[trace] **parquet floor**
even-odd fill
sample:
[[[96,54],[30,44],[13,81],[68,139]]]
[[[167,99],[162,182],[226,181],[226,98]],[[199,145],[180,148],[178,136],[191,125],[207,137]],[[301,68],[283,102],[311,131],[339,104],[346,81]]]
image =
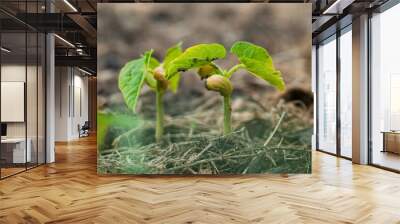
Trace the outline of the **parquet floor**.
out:
[[[96,172],[96,147],[94,137],[67,144],[57,144],[57,163],[43,166],[4,180],[0,182],[0,223],[12,224],[17,223],[159,223],[305,223],[366,223],[377,224],[400,223],[400,175],[368,166],[353,165],[348,161],[318,152],[313,153],[313,175],[274,175],[215,177],[176,177],[98,176]]]
[[[13,168],[1,168],[1,173],[2,177],[6,177],[17,173],[20,172],[25,171],[25,167],[21,168],[15,168],[11,167]]]

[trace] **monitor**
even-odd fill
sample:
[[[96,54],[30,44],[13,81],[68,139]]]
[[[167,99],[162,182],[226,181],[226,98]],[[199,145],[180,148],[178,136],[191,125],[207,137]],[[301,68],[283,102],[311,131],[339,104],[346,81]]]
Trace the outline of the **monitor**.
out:
[[[2,138],[3,136],[7,136],[7,124],[3,123],[1,123],[1,134]]]

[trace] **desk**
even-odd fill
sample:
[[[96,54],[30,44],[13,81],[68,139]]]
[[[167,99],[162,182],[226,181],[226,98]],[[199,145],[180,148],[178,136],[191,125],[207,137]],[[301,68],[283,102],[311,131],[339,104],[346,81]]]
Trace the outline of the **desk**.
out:
[[[400,154],[400,132],[398,131],[384,131],[383,133],[382,131],[383,137],[383,151],[381,152],[390,152],[398,154]]]
[[[3,159],[8,163],[12,163],[17,164],[22,163],[31,162],[31,148],[32,142],[30,138],[28,138],[26,142],[28,143],[25,152],[25,138],[4,138],[6,139],[1,139],[1,146],[2,154],[1,152],[2,159]]]

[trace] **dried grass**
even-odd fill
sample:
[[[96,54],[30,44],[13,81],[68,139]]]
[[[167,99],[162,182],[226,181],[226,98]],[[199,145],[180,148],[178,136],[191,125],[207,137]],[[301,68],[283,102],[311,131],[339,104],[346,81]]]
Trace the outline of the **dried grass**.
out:
[[[248,103],[245,109],[235,113],[233,118],[235,131],[228,135],[222,136],[220,131],[221,123],[221,112],[218,107],[206,105],[186,114],[167,119],[166,134],[162,142],[158,144],[154,142],[154,122],[146,121],[139,127],[127,131],[115,138],[111,147],[101,150],[99,155],[98,168],[100,173],[155,174],[235,174],[258,173],[311,173],[311,142],[312,124],[306,111],[281,102],[268,112],[264,106]]]

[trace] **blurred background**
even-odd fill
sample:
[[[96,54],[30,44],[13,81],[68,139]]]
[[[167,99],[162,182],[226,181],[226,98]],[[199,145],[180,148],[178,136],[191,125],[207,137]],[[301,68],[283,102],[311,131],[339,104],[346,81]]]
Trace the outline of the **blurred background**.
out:
[[[154,57],[162,61],[166,49],[180,41],[183,41],[183,49],[195,44],[214,42],[224,44],[228,51],[235,41],[242,40],[253,42],[266,48],[272,56],[275,65],[282,73],[288,88],[285,93],[280,93],[262,81],[241,71],[234,74],[233,83],[235,88],[233,109],[235,109],[235,96],[245,95],[250,97],[262,104],[269,105],[271,100],[283,99],[294,102],[308,111],[311,118],[313,98],[311,91],[311,23],[309,19],[311,12],[311,4],[273,4],[259,3],[231,4],[227,3],[169,4],[146,3],[130,4],[98,4],[98,106],[101,111],[111,108],[124,108],[124,102],[118,87],[118,72],[125,63],[140,56],[143,52],[149,49],[155,49]],[[167,95],[166,100],[180,101],[180,99],[187,101],[190,96],[207,96],[214,93],[205,90],[204,85],[199,78],[190,72],[186,72],[182,77],[179,93],[175,96]],[[142,92],[143,96],[139,103],[139,111],[143,111],[143,105],[147,105],[146,100],[153,101],[153,93],[144,88]],[[230,67],[238,62],[234,56],[215,62],[223,67]]]

